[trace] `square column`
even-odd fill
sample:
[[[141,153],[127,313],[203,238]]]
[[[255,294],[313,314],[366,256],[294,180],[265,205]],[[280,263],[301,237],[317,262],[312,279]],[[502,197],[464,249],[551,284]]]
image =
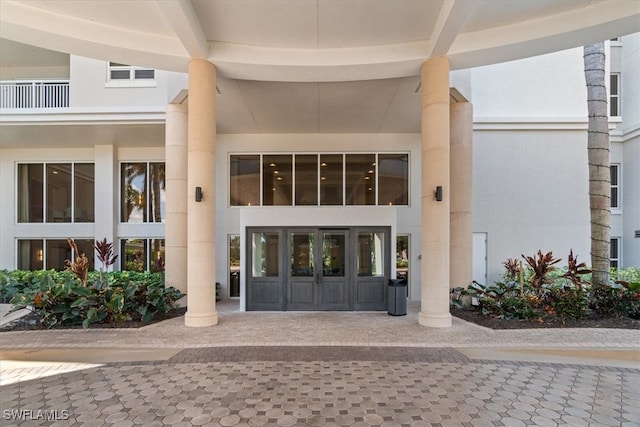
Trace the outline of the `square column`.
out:
[[[187,159],[188,168],[186,193],[187,197],[187,311],[185,318],[185,325],[198,327],[215,325],[219,321],[215,305],[215,209],[216,205],[215,186],[216,96],[216,69],[210,62],[200,59],[191,59],[188,69],[189,77]],[[201,188],[201,199],[196,199],[196,187]]]
[[[450,107],[451,135],[450,184],[451,188],[450,239],[450,287],[467,287],[473,281],[473,235],[472,212],[472,163],[473,115],[472,104],[468,102],[452,102]]]
[[[421,69],[422,93],[422,231],[421,244],[422,248],[421,273],[421,308],[418,321],[420,325],[432,327],[450,327],[452,322],[449,310],[450,227],[450,106],[449,83],[449,60],[445,57],[434,57],[425,62]],[[442,200],[438,201],[435,195],[437,187],[442,187]]]
[[[172,286],[182,292],[187,294],[187,156],[187,106],[183,104],[169,104],[166,109],[165,138],[165,174],[166,196],[165,247],[165,286]],[[186,297],[177,302],[182,306],[186,306]]]

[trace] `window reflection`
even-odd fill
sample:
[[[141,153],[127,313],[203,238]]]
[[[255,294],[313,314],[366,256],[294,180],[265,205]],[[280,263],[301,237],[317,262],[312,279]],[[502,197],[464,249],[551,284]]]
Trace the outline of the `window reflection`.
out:
[[[343,205],[343,154],[332,154],[330,155],[321,155],[320,158],[320,205]]]
[[[263,206],[279,206],[292,204],[292,155],[265,155],[262,162],[263,178]]]
[[[94,222],[95,177],[94,164],[74,164],[74,222]]]
[[[376,167],[375,154],[346,154],[346,205],[375,205],[376,185]]]
[[[374,233],[358,233],[357,269],[358,272],[358,276],[372,276],[379,277],[384,275],[383,267],[384,259],[384,232],[376,232]]]
[[[121,205],[122,210],[121,221],[124,222],[135,223],[146,222],[147,217],[146,200],[146,187],[147,163],[124,163],[121,165],[122,199]]]
[[[230,206],[260,206],[260,155],[232,155],[230,158]]]
[[[378,205],[408,205],[409,184],[408,169],[408,154],[378,154],[378,180],[379,184]]]
[[[252,245],[252,277],[277,277],[279,274],[279,235],[276,233],[252,233],[251,243]]]
[[[44,217],[43,202],[44,195],[43,190],[44,186],[43,174],[44,168],[42,164],[18,164],[18,222],[43,222]]]
[[[291,275],[295,277],[310,277],[314,275],[314,233],[291,233],[291,246],[292,250],[291,257]]]
[[[318,155],[295,155],[295,204],[300,206],[307,205],[312,205],[314,206],[318,204]]]
[[[323,276],[345,276],[345,240],[346,238],[344,234],[337,234],[323,233]]]

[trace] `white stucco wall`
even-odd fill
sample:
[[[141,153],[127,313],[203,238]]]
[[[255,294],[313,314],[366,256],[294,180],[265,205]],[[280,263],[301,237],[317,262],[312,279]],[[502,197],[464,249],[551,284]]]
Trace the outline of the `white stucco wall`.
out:
[[[635,238],[635,231],[640,229],[640,135],[629,141],[624,142],[624,156],[625,162],[623,166],[622,176],[623,186],[623,219],[622,232],[623,242],[622,254],[624,267],[633,267],[640,268],[640,238]]]
[[[474,118],[499,118],[503,119],[514,118],[533,120],[544,118],[562,119],[584,117],[587,113],[585,83],[583,69],[582,49],[578,48],[531,58],[472,69],[471,80],[473,91]]]
[[[539,249],[544,252],[553,251],[554,255],[563,259],[564,265],[570,249],[582,260],[589,262],[589,224],[586,134],[582,131],[482,131],[474,133],[474,195],[473,204],[474,232],[487,232],[488,282],[492,283],[500,279],[503,272],[502,263],[509,258],[521,259],[521,255],[534,255]]]
[[[150,87],[135,87],[136,82],[132,82],[131,86],[119,87],[113,87],[108,84],[108,62],[97,60],[72,55],[70,59],[70,107],[75,108],[102,108],[117,107],[125,109],[148,107],[164,112],[166,104],[170,102],[176,94],[176,87],[187,88],[187,74],[155,70],[155,84]],[[144,84],[150,83],[144,80]]]

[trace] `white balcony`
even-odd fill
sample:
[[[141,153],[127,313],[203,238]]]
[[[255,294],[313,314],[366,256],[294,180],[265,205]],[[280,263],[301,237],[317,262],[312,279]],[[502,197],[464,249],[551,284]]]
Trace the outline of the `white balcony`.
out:
[[[30,80],[28,81],[0,81],[0,109],[56,109],[69,107],[69,80]]]

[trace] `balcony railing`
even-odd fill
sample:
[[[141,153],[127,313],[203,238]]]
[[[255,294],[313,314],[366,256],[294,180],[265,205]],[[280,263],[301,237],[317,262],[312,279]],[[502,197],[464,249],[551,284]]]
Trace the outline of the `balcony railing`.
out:
[[[29,81],[0,81],[0,108],[5,109],[36,109],[65,108],[69,107],[69,81],[33,80]]]

